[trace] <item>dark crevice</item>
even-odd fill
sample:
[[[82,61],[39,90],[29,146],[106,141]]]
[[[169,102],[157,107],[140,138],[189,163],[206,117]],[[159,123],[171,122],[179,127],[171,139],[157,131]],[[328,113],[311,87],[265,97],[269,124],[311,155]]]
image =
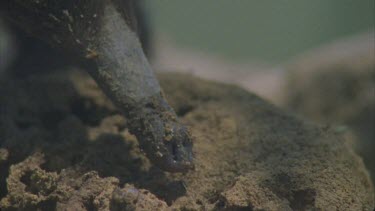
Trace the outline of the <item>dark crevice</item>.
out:
[[[294,191],[292,194],[292,198],[290,201],[290,205],[293,210],[309,210],[313,208],[315,203],[316,193],[316,191],[312,189],[304,189],[306,190],[302,190]]]
[[[227,207],[224,209],[222,210],[227,211],[251,211],[253,210],[251,206],[244,207],[234,206],[230,206],[232,207]]]
[[[218,200],[215,205],[215,209],[217,210],[221,210],[224,209],[226,204],[224,200]]]
[[[182,117],[191,112],[194,110],[194,106],[190,105],[184,105],[176,109],[176,114],[180,117]]]
[[[95,207],[94,202],[93,204],[94,198],[90,198],[92,199],[87,200],[85,204],[84,202],[83,204],[85,207],[87,211],[92,211],[97,210]]]
[[[9,173],[9,167],[10,167],[9,163],[0,163],[0,173],[1,171],[0,178],[0,200],[8,194],[6,179],[8,177]]]
[[[227,203],[223,197],[219,197],[221,198],[217,200],[215,204],[215,210],[226,211],[252,211],[253,209],[252,205],[244,206],[228,206]]]
[[[154,104],[155,103],[150,103],[150,102],[146,104],[145,107],[146,108],[152,109],[156,109],[156,108]]]
[[[76,100],[71,103],[71,109],[72,113],[80,119],[83,123],[88,125],[91,126],[98,126],[101,122],[102,119],[106,117],[116,113],[115,111],[111,111],[107,108],[98,106],[92,99],[83,97]]]
[[[183,183],[183,181],[177,180],[175,181],[166,181],[166,183],[159,186],[158,189],[153,189],[147,188],[151,190],[150,191],[161,199],[165,201],[169,206],[172,205],[173,202],[180,197],[186,195],[187,190],[186,189]]]
[[[57,204],[56,200],[54,200],[50,199],[50,200],[43,201],[40,203],[38,205],[42,211],[56,210],[56,206]]]
[[[175,161],[178,161],[178,153],[177,148],[178,148],[176,144],[177,143],[172,143],[172,147],[171,145],[172,149],[172,153],[174,162]]]
[[[35,189],[33,189],[31,183],[32,183],[31,179],[33,172],[31,171],[26,171],[22,177],[21,177],[20,181],[26,185],[26,191],[34,194],[36,194],[39,192]]]

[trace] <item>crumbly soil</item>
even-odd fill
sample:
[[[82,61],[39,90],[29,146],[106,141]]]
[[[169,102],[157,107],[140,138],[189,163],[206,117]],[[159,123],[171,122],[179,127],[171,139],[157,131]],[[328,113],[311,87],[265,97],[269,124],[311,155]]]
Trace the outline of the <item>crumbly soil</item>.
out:
[[[358,137],[358,141],[355,143],[359,153],[364,159],[366,166],[370,171],[374,183],[375,181],[375,156],[374,152],[375,146],[375,57],[374,44],[375,42],[374,33],[367,33],[347,40],[343,40],[317,49],[299,57],[288,66],[288,83],[286,91],[287,95],[285,100],[285,104],[289,109],[315,121],[320,123],[340,126],[342,130],[353,131],[354,135]]]
[[[0,210],[194,210],[372,210],[374,206],[374,190],[362,160],[353,151],[349,140],[337,128],[321,127],[285,112],[254,95],[235,86],[206,81],[187,75],[167,73],[159,76],[166,95],[180,117],[181,121],[190,126],[194,138],[195,170],[185,174],[172,174],[164,172],[151,165],[138,146],[136,138],[128,132],[127,122],[97,87],[94,81],[84,73],[75,70],[30,76],[23,79],[8,78],[0,84],[0,197]]]

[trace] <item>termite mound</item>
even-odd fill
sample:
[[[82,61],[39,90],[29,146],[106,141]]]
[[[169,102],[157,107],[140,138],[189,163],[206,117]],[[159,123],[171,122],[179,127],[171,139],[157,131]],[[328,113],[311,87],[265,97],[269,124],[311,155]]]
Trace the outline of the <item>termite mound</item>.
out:
[[[361,160],[352,149],[346,138],[335,128],[317,126],[284,111],[254,95],[236,86],[202,80],[188,75],[167,73],[159,76],[167,98],[179,115],[183,123],[189,126],[196,141],[194,150],[196,166],[195,170],[184,174],[168,174],[151,164],[137,146],[137,139],[128,131],[129,123],[103,94],[94,81],[84,73],[75,70],[41,75],[34,75],[26,79],[8,79],[1,87],[0,147],[4,155],[1,162],[0,185],[2,198],[0,205],[2,210],[22,209],[27,210],[33,209],[118,210],[126,205],[130,210],[143,207],[154,210],[172,208],[186,210],[225,210],[248,209],[285,210],[322,209],[338,209],[361,210],[372,209],[374,205],[374,191],[367,172]],[[141,197],[135,201],[134,194]]]

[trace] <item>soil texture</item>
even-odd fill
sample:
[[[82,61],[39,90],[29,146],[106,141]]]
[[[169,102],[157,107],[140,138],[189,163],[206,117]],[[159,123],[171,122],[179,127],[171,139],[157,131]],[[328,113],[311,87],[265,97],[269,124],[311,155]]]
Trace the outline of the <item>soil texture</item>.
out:
[[[362,161],[352,148],[350,137],[343,136],[339,127],[318,126],[286,112],[250,93],[236,86],[202,80],[185,74],[162,73],[159,77],[166,96],[180,117],[181,121],[189,126],[194,137],[195,170],[184,174],[172,174],[164,172],[153,166],[139,149],[137,139],[126,130],[129,126],[126,120],[104,95],[89,76],[76,70],[41,74],[34,74],[23,79],[5,78],[0,87],[0,210],[190,210],[372,210],[374,206],[374,191],[371,181]]]

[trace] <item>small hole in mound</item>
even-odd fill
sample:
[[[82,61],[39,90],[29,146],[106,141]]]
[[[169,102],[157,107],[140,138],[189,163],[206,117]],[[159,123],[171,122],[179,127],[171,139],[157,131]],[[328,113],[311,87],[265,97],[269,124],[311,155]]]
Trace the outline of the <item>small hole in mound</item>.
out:
[[[216,209],[223,209],[224,208],[226,204],[224,200],[221,200],[217,201],[217,202],[215,206]]]
[[[30,171],[26,171],[28,172],[25,172],[23,176],[22,176],[20,180],[22,180],[20,181],[26,185],[26,186],[30,186],[31,184],[31,178],[32,172]]]
[[[203,202],[201,200],[197,199],[196,202],[196,204],[201,205],[203,205]]]
[[[315,190],[309,189],[305,189],[307,190],[302,190],[294,191],[292,200],[290,201],[291,207],[294,210],[309,210],[313,208],[315,201],[316,194]]]
[[[91,211],[92,210],[96,210],[95,206],[93,202],[94,199],[93,198],[83,203],[86,209],[87,210]]]
[[[40,210],[56,210],[56,204],[57,204],[56,200],[46,200],[48,201],[44,201],[39,204]]]
[[[27,173],[26,171],[22,177],[21,177],[20,181],[26,185],[26,191],[34,194],[37,194],[38,191],[36,189],[32,188],[32,184],[30,183],[32,183],[31,179],[33,172],[31,171],[27,171]]]
[[[222,198],[221,198],[216,202],[215,206],[215,210],[222,210],[239,211],[252,211],[253,209],[252,205],[242,206],[235,206],[237,205],[228,206],[224,199]]]

